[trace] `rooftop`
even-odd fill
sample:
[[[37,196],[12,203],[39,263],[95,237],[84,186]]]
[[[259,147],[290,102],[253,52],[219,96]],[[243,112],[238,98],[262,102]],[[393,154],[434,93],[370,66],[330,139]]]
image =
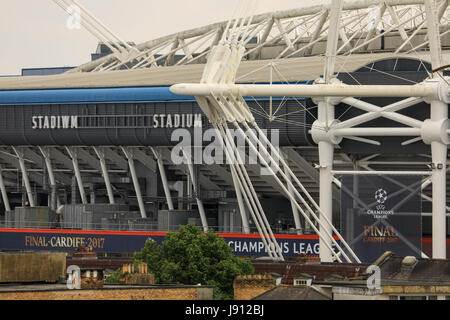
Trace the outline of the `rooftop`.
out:
[[[397,256],[392,253],[388,253],[378,264],[381,270],[382,284],[410,284],[410,283],[426,285],[450,285],[450,260],[446,259],[427,259],[411,257],[405,257]]]
[[[324,281],[330,279],[349,279],[363,276],[368,265],[364,264],[329,263],[309,263],[287,262],[282,263],[260,262],[254,262],[253,265],[255,269],[255,273],[263,274],[264,273],[277,273],[283,276],[282,284],[293,285],[294,278],[303,277],[301,278],[312,277],[316,281]]]
[[[317,289],[313,287],[309,286],[289,286],[281,285],[274,288],[254,298],[253,300],[330,300],[331,298]]]

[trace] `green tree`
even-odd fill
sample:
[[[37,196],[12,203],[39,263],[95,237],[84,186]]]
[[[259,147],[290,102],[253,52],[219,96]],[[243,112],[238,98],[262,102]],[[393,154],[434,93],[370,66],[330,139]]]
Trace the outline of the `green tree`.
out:
[[[240,258],[234,256],[231,249],[226,242],[211,230],[205,233],[198,227],[192,224],[181,227],[178,233],[168,232],[161,246],[157,245],[155,241],[148,239],[145,244],[144,248],[139,252],[135,254],[135,262],[147,262],[150,272],[154,274],[156,282],[160,284],[178,284],[195,285],[200,283],[204,285],[213,285],[217,287],[215,291],[215,297],[222,299],[232,299],[233,295],[233,280],[237,275],[252,274],[254,269],[249,260]]]
[[[105,280],[105,283],[112,284],[118,284],[120,279],[120,277],[122,273],[122,269],[120,268],[119,268],[112,273],[107,276]]]

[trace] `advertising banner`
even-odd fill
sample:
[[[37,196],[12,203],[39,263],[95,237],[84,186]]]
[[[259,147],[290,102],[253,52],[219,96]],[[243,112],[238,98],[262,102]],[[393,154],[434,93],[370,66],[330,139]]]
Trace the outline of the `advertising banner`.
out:
[[[421,200],[421,192],[422,176],[414,175],[343,175],[341,179],[341,233],[363,263],[372,263],[386,251],[391,251],[400,256],[421,256],[421,213],[422,209]]]
[[[31,250],[72,252],[81,246],[90,247],[95,251],[100,252],[131,253],[140,251],[144,246],[146,240],[150,238],[160,244],[164,241],[167,232],[159,232],[103,231],[64,230],[52,229],[0,229],[0,250]],[[267,251],[258,234],[222,233],[218,235],[223,238],[230,247],[235,255],[242,256],[251,256],[260,257],[268,255]],[[282,250],[285,257],[297,257],[301,254],[306,255],[319,255],[319,244],[318,237],[314,235],[276,235],[278,243]]]

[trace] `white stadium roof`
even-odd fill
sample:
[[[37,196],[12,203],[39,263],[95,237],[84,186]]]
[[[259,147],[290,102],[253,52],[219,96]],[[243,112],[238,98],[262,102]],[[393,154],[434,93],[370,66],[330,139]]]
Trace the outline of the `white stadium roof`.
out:
[[[102,58],[84,64],[61,75],[52,76],[19,78],[11,77],[0,79],[0,89],[63,88],[170,85],[181,82],[198,82],[201,77],[206,59],[211,49],[220,39],[226,26],[226,21],[170,35],[132,46],[126,42],[108,41],[115,38],[100,37],[97,31],[99,27],[91,25],[88,20],[82,25],[114,52]],[[312,80],[323,74],[324,57],[330,19],[331,5],[318,5],[302,8],[268,13],[255,16],[251,21],[249,30],[250,40],[247,44],[243,60],[240,66],[237,82],[269,82],[267,67],[272,62],[280,73],[273,73],[273,81],[282,82],[292,82]],[[343,6],[339,33],[336,72],[351,72],[371,62],[394,57],[410,57],[431,63],[424,4],[423,0],[362,0],[358,1],[346,1]],[[450,34],[448,0],[440,0],[438,4],[439,29],[444,63],[450,65],[450,55],[444,50],[450,46]]]
[[[194,65],[172,66],[154,68],[110,71],[86,73],[68,73],[56,75],[0,78],[0,90],[18,89],[80,88],[111,87],[172,85],[177,83],[186,82],[199,83],[204,69],[204,64],[192,64]],[[270,60],[277,68],[280,73],[273,73],[273,82],[302,82],[316,79],[322,75],[324,58],[320,56],[274,60]],[[418,59],[428,62],[427,54],[423,53],[408,54],[376,53],[369,54],[355,54],[349,59],[340,56],[337,60],[336,69],[343,73],[354,71],[372,62],[387,59],[403,58]],[[238,83],[268,82],[268,61],[264,60],[242,61],[237,76]],[[443,51],[443,57],[450,65],[450,52]]]

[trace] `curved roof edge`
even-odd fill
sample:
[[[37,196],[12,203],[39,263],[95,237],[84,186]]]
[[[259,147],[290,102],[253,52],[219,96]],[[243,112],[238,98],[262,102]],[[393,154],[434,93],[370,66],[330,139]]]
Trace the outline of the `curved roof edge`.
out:
[[[69,88],[99,88],[132,87],[169,86],[178,83],[196,83],[200,82],[205,64],[197,65],[172,66],[146,69],[111,71],[104,72],[80,73],[40,76],[16,77],[0,78],[0,90],[58,89]],[[237,82],[242,83],[262,83],[269,82],[268,77],[269,62],[275,63],[282,77],[275,72],[273,76],[273,82],[304,82],[316,79],[322,75],[323,69],[324,57],[318,56],[278,60],[271,60],[243,61],[238,69]],[[347,72],[352,72],[369,63],[388,58],[404,58],[419,59],[428,62],[429,57],[426,53],[408,54],[377,53],[375,54],[354,54],[351,59],[344,56],[337,58],[337,70],[342,73]],[[450,50],[445,50],[443,54],[444,63],[450,64]]]

